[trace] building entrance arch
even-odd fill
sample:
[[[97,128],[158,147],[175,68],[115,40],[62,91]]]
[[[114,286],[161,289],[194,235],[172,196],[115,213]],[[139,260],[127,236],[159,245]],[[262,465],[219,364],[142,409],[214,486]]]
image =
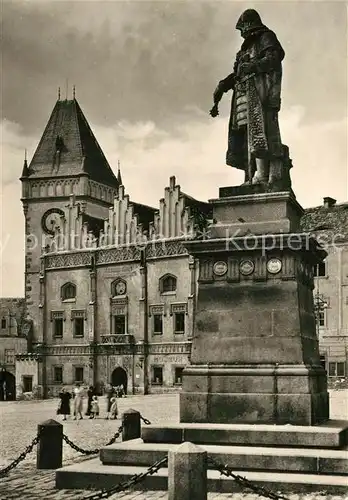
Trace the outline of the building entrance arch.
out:
[[[113,371],[111,375],[111,383],[113,387],[117,387],[118,386],[123,385],[125,394],[127,394],[127,390],[128,378],[127,373],[122,367],[118,367],[113,370]]]
[[[16,398],[16,387],[15,376],[3,368],[0,372],[0,401],[14,401]]]

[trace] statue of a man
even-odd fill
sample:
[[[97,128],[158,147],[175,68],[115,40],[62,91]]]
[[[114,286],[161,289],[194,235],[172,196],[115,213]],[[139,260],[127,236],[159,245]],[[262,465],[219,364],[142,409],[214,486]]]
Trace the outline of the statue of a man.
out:
[[[214,118],[218,113],[218,104],[224,93],[233,90],[232,104],[229,127],[228,148],[226,159],[228,165],[245,171],[245,184],[263,184],[267,190],[278,190],[289,189],[291,185],[289,171],[291,164],[288,154],[288,148],[282,144],[279,127],[278,118],[281,102],[282,61],[285,55],[284,51],[274,32],[270,30],[263,24],[259,15],[254,9],[247,9],[240,17],[236,26],[244,40],[240,50],[237,54],[233,72],[219,83],[214,93],[214,105],[210,113]]]

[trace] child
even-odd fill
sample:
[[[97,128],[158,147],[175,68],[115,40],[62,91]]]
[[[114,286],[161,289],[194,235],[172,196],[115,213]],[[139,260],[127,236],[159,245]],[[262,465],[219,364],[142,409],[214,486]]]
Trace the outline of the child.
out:
[[[110,411],[111,415],[111,418],[116,419],[118,415],[117,399],[116,397],[112,397],[111,400],[111,407]]]
[[[98,398],[96,395],[92,397],[91,407],[90,414],[90,419],[92,419],[98,416],[99,416],[99,407]]]

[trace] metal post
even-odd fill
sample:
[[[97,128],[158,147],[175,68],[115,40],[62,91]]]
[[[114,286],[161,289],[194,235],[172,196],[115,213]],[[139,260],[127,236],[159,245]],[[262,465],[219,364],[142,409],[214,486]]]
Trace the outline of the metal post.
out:
[[[63,425],[55,420],[50,419],[38,425],[38,431],[40,434],[40,439],[37,448],[37,456],[36,469],[56,469],[62,467],[63,436]]]

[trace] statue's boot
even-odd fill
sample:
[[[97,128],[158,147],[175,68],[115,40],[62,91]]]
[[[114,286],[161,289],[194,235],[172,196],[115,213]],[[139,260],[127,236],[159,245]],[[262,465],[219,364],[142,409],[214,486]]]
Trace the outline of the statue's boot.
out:
[[[252,180],[252,184],[263,184],[268,182],[269,169],[268,166],[268,161],[264,159],[256,159],[256,170],[255,175],[254,175]]]

